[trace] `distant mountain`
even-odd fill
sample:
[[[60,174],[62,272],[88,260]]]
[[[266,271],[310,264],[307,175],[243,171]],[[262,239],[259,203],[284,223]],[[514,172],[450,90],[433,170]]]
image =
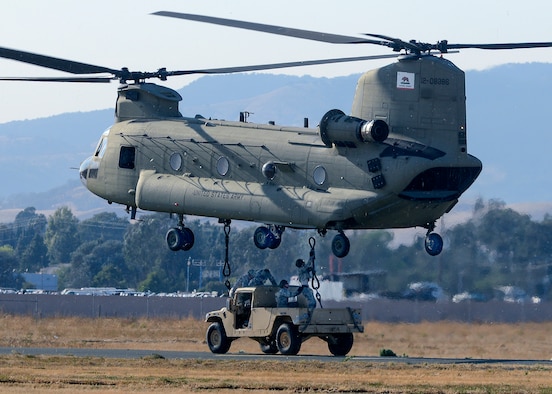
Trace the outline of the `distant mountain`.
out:
[[[530,203],[552,201],[552,189],[548,173],[552,168],[552,157],[549,153],[552,137],[549,119],[552,85],[552,64],[517,64],[498,67],[489,70],[467,72],[468,147],[470,152],[481,159],[484,165],[483,173],[465,196],[464,201],[478,197],[502,199],[508,203]],[[101,134],[113,121],[113,109],[82,113],[72,113],[46,118],[0,124],[0,210],[15,210],[33,206],[40,210],[51,210],[63,204],[72,206],[77,211],[89,214],[97,209],[106,209],[107,203],[87,192],[79,183],[77,168],[82,160],[91,154]],[[238,74],[200,78],[179,91],[183,98],[179,108],[184,117],[197,114],[218,119],[238,120],[240,111],[251,112],[250,121],[260,123],[274,121],[278,124],[303,126],[303,118],[309,118],[310,126],[315,127],[324,113],[330,109],[337,108],[349,114],[356,85],[359,75],[334,78],[321,78],[263,74]]]
[[[78,178],[78,168],[82,160],[91,155],[102,132],[108,128],[113,122],[113,110],[104,110],[84,113],[71,113],[46,118],[0,124],[0,205],[6,205],[2,200],[9,196],[31,193],[43,192],[64,184],[69,180]]]
[[[208,76],[197,80],[179,91],[183,98],[179,109],[184,116],[193,116],[197,114],[218,119],[233,120],[239,120],[239,111],[247,111],[252,113],[248,121],[259,123],[267,123],[271,121],[281,124],[296,126],[303,126],[303,118],[309,118],[310,126],[315,127],[321,118],[328,110],[338,108],[349,114],[354,94],[359,75],[331,78],[316,78],[308,76],[298,77],[293,76],[262,74],[238,74],[225,76]]]
[[[552,144],[552,124],[550,120],[552,103],[552,64],[530,63],[526,64],[510,64],[484,71],[467,72],[468,145],[470,152],[483,161],[483,171],[480,177],[472,186],[471,195],[479,194],[487,198],[496,197],[511,203],[552,201],[552,156],[549,151]]]

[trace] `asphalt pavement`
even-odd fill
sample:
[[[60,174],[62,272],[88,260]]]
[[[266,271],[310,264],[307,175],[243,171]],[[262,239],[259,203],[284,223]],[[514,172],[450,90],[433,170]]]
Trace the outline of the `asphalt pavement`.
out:
[[[46,348],[24,347],[0,347],[0,355],[7,355],[14,354],[36,356],[40,355],[51,356],[86,357],[128,359],[155,357],[170,359],[196,359],[229,360],[243,361],[248,360],[300,361],[340,362],[344,360],[358,362],[384,363],[389,362],[409,364],[500,364],[523,365],[552,364],[552,360],[526,360],[510,359],[436,358],[387,357],[373,356],[349,356],[339,357],[333,356],[301,354],[294,356],[257,354],[253,353],[231,352],[224,354],[215,354],[208,352],[161,351],[126,349],[105,349],[83,348]]]

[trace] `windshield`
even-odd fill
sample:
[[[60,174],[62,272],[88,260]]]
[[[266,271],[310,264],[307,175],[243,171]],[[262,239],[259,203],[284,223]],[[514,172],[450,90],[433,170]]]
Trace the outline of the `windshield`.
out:
[[[105,152],[107,146],[109,130],[108,128],[102,135],[95,151],[94,156],[100,158],[102,158]]]

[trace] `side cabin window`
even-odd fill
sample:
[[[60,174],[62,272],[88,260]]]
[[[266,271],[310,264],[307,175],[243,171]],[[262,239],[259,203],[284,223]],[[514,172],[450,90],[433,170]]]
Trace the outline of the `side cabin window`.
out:
[[[119,168],[134,169],[135,167],[135,147],[129,146],[122,146],[120,151],[119,162]]]

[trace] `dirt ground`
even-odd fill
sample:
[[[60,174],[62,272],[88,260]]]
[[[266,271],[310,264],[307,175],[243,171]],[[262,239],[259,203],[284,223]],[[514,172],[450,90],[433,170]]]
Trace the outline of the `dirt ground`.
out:
[[[36,320],[30,317],[0,316],[1,347],[77,347],[143,349],[152,350],[151,357],[133,360],[62,356],[25,356],[16,353],[0,357],[0,392],[12,393],[93,392],[97,393],[142,392],[201,392],[233,393],[252,390],[259,393],[348,392],[388,393],[401,392],[469,393],[552,392],[552,340],[552,323],[494,324],[433,323],[401,324],[365,323],[365,333],[355,335],[355,344],[349,356],[332,362],[312,362],[282,357],[282,361],[239,361],[195,359],[191,360],[168,360],[156,355],[155,350],[208,351],[204,338],[206,323],[192,319],[177,320],[52,318]],[[355,356],[379,356],[381,349],[391,349],[400,357],[452,358],[474,359],[473,363],[453,365],[440,364],[376,363],[352,361]],[[325,342],[315,338],[303,343],[300,354],[330,355]],[[233,343],[230,352],[261,354],[258,344],[252,340],[240,339]],[[479,358],[542,360],[535,365],[497,364],[477,364]]]

